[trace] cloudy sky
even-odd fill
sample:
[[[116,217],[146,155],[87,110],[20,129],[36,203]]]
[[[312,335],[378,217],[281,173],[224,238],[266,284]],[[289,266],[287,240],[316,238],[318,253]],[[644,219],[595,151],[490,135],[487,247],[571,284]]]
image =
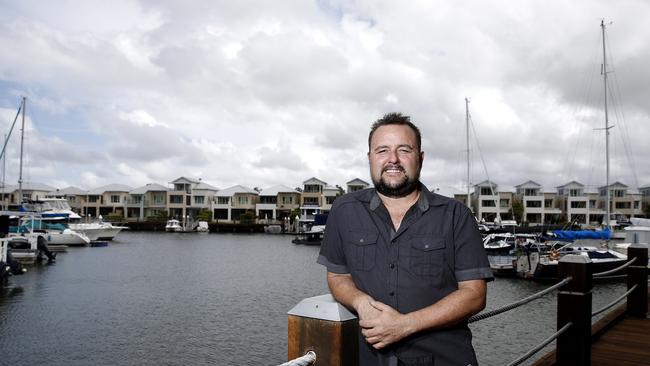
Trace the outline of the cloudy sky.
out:
[[[116,182],[136,187],[153,181],[164,185],[180,176],[199,178],[222,189],[236,184],[262,188],[281,183],[295,188],[312,176],[340,186],[357,177],[370,182],[367,165],[367,136],[370,124],[386,112],[398,111],[409,115],[422,129],[425,160],[421,180],[431,188],[466,189],[465,98],[469,98],[472,125],[470,182],[475,184],[489,177],[505,187],[533,180],[549,189],[575,179],[591,187],[605,184],[605,152],[601,20],[606,20],[610,91],[610,137],[611,177],[634,188],[650,184],[650,149],[648,129],[650,113],[650,26],[650,4],[645,1],[373,1],[369,0],[187,1],[120,0],[106,1],[0,1],[0,129],[8,133],[23,95],[27,97],[24,180],[60,187],[75,186],[88,189]],[[17,183],[20,142],[18,125],[7,144],[6,183]]]

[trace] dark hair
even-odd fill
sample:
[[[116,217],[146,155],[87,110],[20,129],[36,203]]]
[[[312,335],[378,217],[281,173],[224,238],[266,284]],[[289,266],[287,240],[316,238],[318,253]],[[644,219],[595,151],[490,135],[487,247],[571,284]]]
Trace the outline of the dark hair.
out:
[[[372,136],[379,127],[387,125],[406,125],[412,129],[416,136],[417,147],[418,151],[421,151],[421,134],[419,128],[413,124],[410,120],[410,116],[405,116],[398,112],[392,112],[386,114],[381,118],[377,120],[372,124],[368,139],[368,145],[370,150]]]

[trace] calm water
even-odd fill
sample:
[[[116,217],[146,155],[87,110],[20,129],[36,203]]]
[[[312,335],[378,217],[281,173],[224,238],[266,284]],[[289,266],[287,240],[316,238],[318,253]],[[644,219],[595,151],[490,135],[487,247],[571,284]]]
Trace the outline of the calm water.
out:
[[[324,269],[315,263],[319,247],[297,246],[290,243],[290,237],[259,234],[183,234],[122,232],[107,248],[69,248],[67,253],[60,253],[55,264],[32,267],[27,274],[10,278],[10,288],[0,293],[0,365],[275,365],[286,361],[287,337],[287,311],[304,298],[327,293]],[[555,297],[551,295],[528,306],[473,324],[474,344],[482,365],[501,365],[510,362],[555,331]],[[542,289],[545,285],[521,280],[500,278],[489,284],[488,310],[509,303]],[[598,284],[594,292],[594,309],[598,309],[625,291],[621,283]]]

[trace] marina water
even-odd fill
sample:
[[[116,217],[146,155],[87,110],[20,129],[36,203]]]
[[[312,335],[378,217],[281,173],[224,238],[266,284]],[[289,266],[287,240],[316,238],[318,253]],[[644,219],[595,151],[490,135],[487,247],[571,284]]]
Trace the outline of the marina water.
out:
[[[185,234],[134,232],[122,232],[108,247],[96,248],[91,247],[69,248],[67,253],[60,253],[55,264],[31,267],[27,274],[10,278],[10,286],[0,292],[0,365],[277,365],[287,360],[287,311],[304,298],[328,293],[324,268],[316,263],[319,247],[290,244],[291,236],[258,234]],[[555,331],[556,297],[553,293],[524,307],[472,324],[475,345],[481,365],[501,365],[512,361]],[[488,310],[516,301],[549,285],[517,279],[498,278],[488,285]],[[625,291],[623,282],[594,283],[594,311]]]

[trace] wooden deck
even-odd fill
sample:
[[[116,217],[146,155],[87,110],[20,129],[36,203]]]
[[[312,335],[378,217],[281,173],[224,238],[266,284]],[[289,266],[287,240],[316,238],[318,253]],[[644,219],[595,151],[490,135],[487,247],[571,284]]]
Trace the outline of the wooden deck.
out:
[[[626,304],[624,302],[598,321],[592,327],[592,343],[591,362],[592,366],[628,366],[650,365],[650,318],[632,318],[625,315]],[[537,366],[548,366],[555,365],[555,352],[550,352],[532,365]],[[650,300],[648,308],[650,315]]]

